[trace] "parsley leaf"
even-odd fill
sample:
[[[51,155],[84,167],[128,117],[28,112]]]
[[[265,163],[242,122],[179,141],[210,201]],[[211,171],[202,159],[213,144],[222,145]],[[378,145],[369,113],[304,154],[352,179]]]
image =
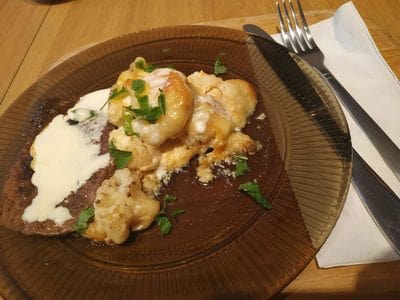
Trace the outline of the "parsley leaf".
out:
[[[130,108],[132,107],[127,107],[128,110],[134,113],[136,117],[142,117],[147,121],[152,124],[154,124],[161,116],[163,112],[162,113],[162,109],[160,106],[150,107],[149,100],[147,95],[138,98],[138,100],[140,108],[136,109]]]
[[[126,151],[118,150],[112,141],[111,142],[109,145],[109,152],[112,157],[113,157],[117,169],[121,169],[125,167],[129,162],[132,156],[132,153],[128,151]]]
[[[144,118],[150,123],[153,124],[161,117],[162,113],[162,111],[160,107],[158,106],[156,107],[152,107]]]
[[[164,114],[165,116],[166,108],[165,96],[162,89],[159,89],[160,93],[158,97],[158,105],[161,109],[162,114]]]
[[[83,123],[87,121],[91,120],[98,116],[98,113],[94,110],[92,110],[84,108],[75,108],[77,109],[68,110],[67,114],[68,118],[68,120],[74,121],[78,123]]]
[[[94,216],[94,207],[90,206],[91,207],[87,207],[80,212],[77,223],[75,224],[74,224],[73,228],[76,232],[80,233],[84,233],[88,227],[88,225],[92,220]]]
[[[156,67],[154,65],[150,64],[146,64],[144,60],[139,60],[135,62],[135,67],[138,69],[144,70],[145,72],[150,73],[156,69]]]
[[[245,175],[243,174],[250,170],[249,169],[247,162],[248,158],[243,156],[239,156],[237,155],[233,157],[236,163],[235,175],[238,176]]]
[[[142,60],[139,60],[135,62],[135,67],[142,70],[145,68],[145,64],[144,60],[140,59]]]
[[[101,111],[106,106],[109,101],[119,96],[127,94],[128,92],[125,87],[123,87],[119,90],[115,89],[111,90],[107,101],[103,104],[99,110]]]
[[[105,103],[101,106],[99,110],[101,111],[105,108],[109,101],[108,98],[106,102],[105,100]]]
[[[173,202],[177,199],[176,196],[172,195],[165,195],[163,199],[163,201],[165,201],[167,203]]]
[[[97,117],[98,113],[96,111],[92,110],[90,110],[90,118],[92,118]]]
[[[178,209],[174,209],[171,213],[172,216],[175,217],[176,217],[186,212],[185,211],[184,209],[176,208]]]
[[[133,80],[131,84],[131,87],[134,91],[137,98],[142,94],[145,89],[145,81],[141,79],[136,79],[138,80]]]
[[[124,94],[126,94],[129,92],[124,88],[126,87],[123,87],[119,90],[115,89],[111,90],[108,100],[109,101],[115,98]]]
[[[155,66],[151,64],[147,64],[147,65],[144,69],[145,72],[150,73],[156,69],[158,67],[155,67]]]
[[[155,220],[157,224],[160,228],[161,233],[165,236],[170,233],[173,227],[173,225],[172,221],[173,221],[180,215],[186,212],[185,211],[185,210],[179,208],[175,209],[171,212],[168,211],[167,205],[172,202],[176,201],[176,196],[172,195],[165,195],[163,198],[163,203],[162,207],[160,211],[155,218]]]
[[[222,64],[221,59],[220,60],[221,55],[219,55],[216,60],[214,66],[214,74],[216,75],[221,74],[225,74],[227,71],[227,67]]]
[[[258,184],[254,182],[248,182],[244,183],[239,186],[239,190],[244,192],[253,198],[259,205],[265,209],[270,209],[273,207],[272,206],[268,201],[262,194],[260,188]]]
[[[147,95],[143,95],[145,96],[142,96],[137,99],[140,107],[140,109],[147,110],[151,109],[150,108],[149,100]]]
[[[124,116],[124,121],[123,126],[125,134],[125,135],[129,136],[133,136],[134,135],[139,136],[139,134],[133,130],[132,126],[132,122],[134,118],[134,116],[130,113],[126,113]]]
[[[150,107],[147,94],[146,96],[142,96],[137,99],[138,100],[139,106],[140,108],[135,109],[130,106],[125,108],[128,110],[128,111],[134,113],[136,117],[143,117],[147,114]]]
[[[167,215],[163,213],[159,213],[155,218],[155,220],[157,224],[160,228],[160,230],[163,236],[167,235],[170,233],[173,226]]]

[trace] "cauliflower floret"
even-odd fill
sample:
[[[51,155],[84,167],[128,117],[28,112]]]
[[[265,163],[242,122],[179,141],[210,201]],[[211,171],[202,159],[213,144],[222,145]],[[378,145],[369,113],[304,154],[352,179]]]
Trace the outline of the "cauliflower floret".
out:
[[[165,104],[166,110],[154,124],[152,124],[139,118],[132,121],[132,127],[134,131],[138,133],[143,141],[149,145],[158,146],[162,144],[167,140],[177,138],[184,132],[186,124],[193,112],[194,106],[193,96],[190,89],[186,83],[185,79],[181,73],[167,69],[160,69],[161,71],[166,70],[168,75],[164,86],[159,85],[162,89],[165,96]]]
[[[234,123],[237,128],[240,129],[246,126],[247,118],[254,113],[255,107],[257,103],[257,100],[255,92],[251,85],[245,81],[240,79],[232,79],[224,81],[214,75],[210,75],[203,72],[195,72],[187,78],[190,84],[199,95],[204,95],[211,96],[213,99],[221,104],[226,113]]]
[[[161,156],[161,152],[156,148],[143,142],[141,139],[134,135],[130,136],[125,135],[124,128],[121,127],[110,132],[109,141],[113,143],[119,150],[132,152],[132,157],[127,167],[132,170],[136,170],[145,171],[152,170],[157,168],[160,162]]]
[[[200,182],[207,183],[211,181],[214,177],[212,173],[211,167],[215,164],[230,157],[235,154],[253,153],[258,149],[259,145],[247,135],[241,132],[234,132],[228,138],[226,147],[221,151],[213,151],[206,154],[200,155],[199,160],[199,165],[196,171]]]
[[[255,92],[251,85],[245,81],[238,79],[230,79],[232,80],[227,80],[218,85],[218,91],[212,90],[208,93],[213,97],[222,104],[226,111],[231,117],[237,128],[243,128],[246,124],[248,117],[254,113],[255,107],[257,103],[257,100]]]
[[[219,85],[219,84],[223,82],[223,80],[213,74],[208,74],[202,71],[197,71],[187,77],[187,79],[193,89],[196,90],[199,94],[204,95],[208,92],[213,88]]]
[[[199,106],[198,111],[208,116],[207,117],[205,124],[199,124],[199,118],[195,115],[193,115],[188,125],[187,130],[189,138],[191,138],[202,143],[202,144],[215,149],[217,151],[225,147],[228,140],[229,135],[233,132],[235,126],[233,122],[213,110],[210,110],[210,108],[207,104],[203,104]],[[203,132],[200,132],[199,125],[204,126],[205,127]]]
[[[235,125],[230,118],[231,117],[225,115],[222,107],[211,97],[200,96],[195,98],[195,110],[188,124],[187,129],[188,136],[194,140],[209,144],[209,146],[214,148],[219,147],[223,147],[226,143],[228,137],[234,130]]]
[[[94,205],[95,213],[94,220],[89,226],[84,235],[93,240],[105,242],[108,244],[121,244],[128,238],[130,231],[138,231],[147,228],[153,221],[155,216],[159,213],[160,207],[159,202],[150,198],[142,192],[138,175],[129,171],[126,167],[125,169],[117,170],[111,178],[104,181],[97,191]]]

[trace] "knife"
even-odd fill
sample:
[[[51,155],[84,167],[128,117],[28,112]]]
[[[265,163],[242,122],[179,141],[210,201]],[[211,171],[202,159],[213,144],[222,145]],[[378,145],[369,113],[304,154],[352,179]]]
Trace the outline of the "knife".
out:
[[[323,78],[334,91],[340,101],[352,115],[354,120],[358,123],[382,157],[386,164],[392,171],[399,181],[400,179],[400,150],[397,146],[368,114],[343,87],[333,76],[328,77],[322,76]],[[269,40],[274,41],[271,36],[258,26],[251,24],[245,24],[243,27],[246,32],[252,35],[255,35],[266,38]]]
[[[400,255],[400,200],[390,188],[372,169],[353,148],[352,151],[353,164],[352,175],[352,182],[363,203],[389,243],[396,252]],[[263,56],[268,62],[277,61],[271,56],[272,52],[266,50],[267,45],[272,43],[276,46],[279,45],[283,51],[290,52],[285,47],[277,43],[267,32],[255,25],[251,24],[245,24],[243,28],[246,33],[248,33]],[[296,89],[297,88],[288,86],[288,88]],[[286,85],[288,81],[282,80]],[[301,96],[296,100],[301,101]],[[296,91],[298,94],[302,91]]]

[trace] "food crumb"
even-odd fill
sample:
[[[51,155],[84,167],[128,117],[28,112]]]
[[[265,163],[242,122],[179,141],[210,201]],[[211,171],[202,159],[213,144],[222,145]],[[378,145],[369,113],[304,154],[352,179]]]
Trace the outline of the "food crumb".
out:
[[[264,120],[266,118],[266,114],[264,113],[262,113],[255,118],[258,120]]]

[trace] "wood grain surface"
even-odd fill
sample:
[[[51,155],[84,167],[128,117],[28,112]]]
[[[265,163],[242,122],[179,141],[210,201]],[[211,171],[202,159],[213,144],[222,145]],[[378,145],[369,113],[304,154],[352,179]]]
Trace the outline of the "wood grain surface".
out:
[[[0,0],[0,115],[28,87],[44,74],[54,63],[88,45],[130,32],[171,25],[203,23],[238,28],[244,23],[256,23],[272,33],[276,32],[275,0],[256,1],[250,0],[179,0],[160,0],[146,1],[124,0],[74,0],[52,5],[43,4],[32,0]],[[280,299],[387,299],[400,297],[400,262],[383,263],[325,269],[319,269],[314,260],[301,274],[275,298]],[[353,2],[363,18],[383,56],[396,74],[400,76],[400,6],[399,0],[354,0]],[[302,0],[302,5],[310,23],[329,17],[346,0]]]

